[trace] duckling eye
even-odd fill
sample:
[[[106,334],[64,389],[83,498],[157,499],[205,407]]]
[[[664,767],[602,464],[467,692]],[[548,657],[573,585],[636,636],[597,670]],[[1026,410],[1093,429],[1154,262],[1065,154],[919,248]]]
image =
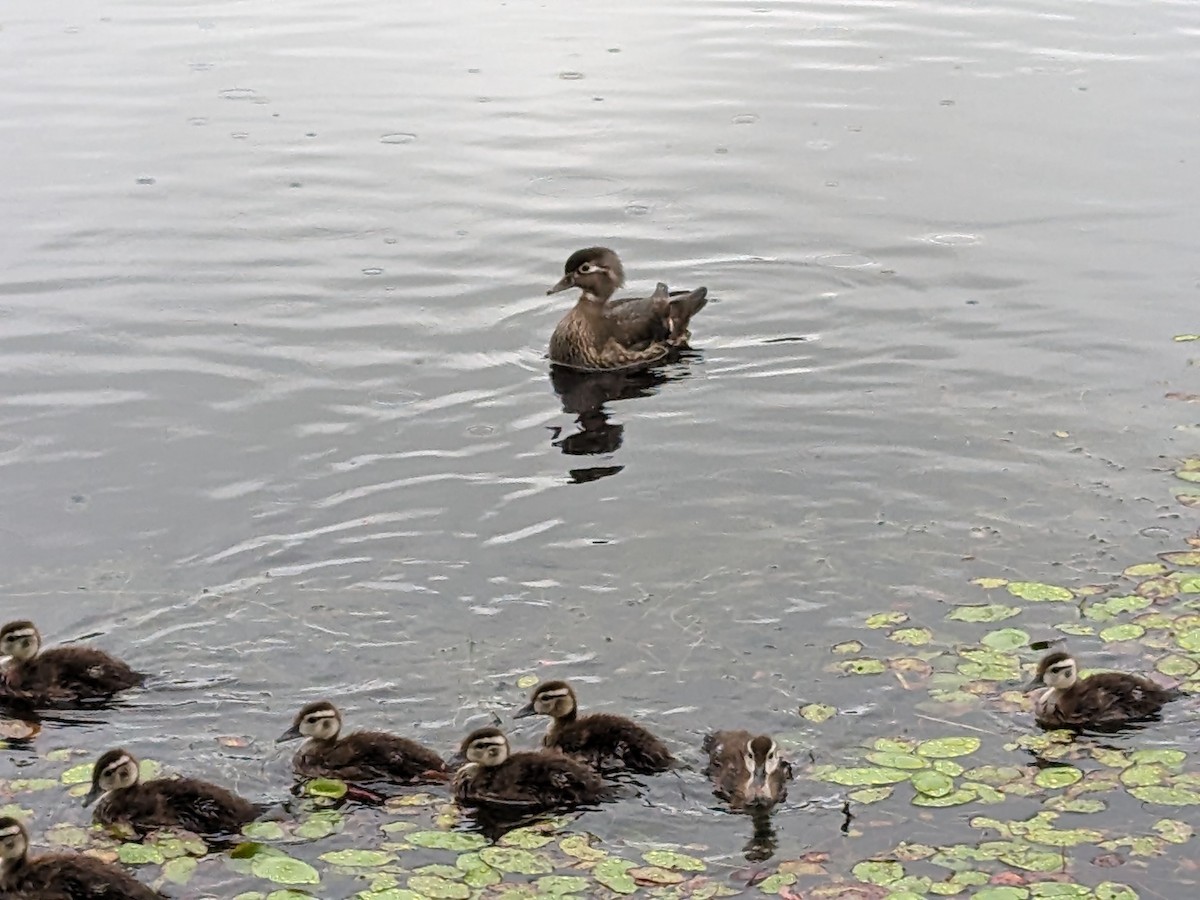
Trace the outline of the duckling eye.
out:
[[[594,272],[599,271],[599,267],[589,262],[585,262],[576,270],[581,274],[590,274]]]

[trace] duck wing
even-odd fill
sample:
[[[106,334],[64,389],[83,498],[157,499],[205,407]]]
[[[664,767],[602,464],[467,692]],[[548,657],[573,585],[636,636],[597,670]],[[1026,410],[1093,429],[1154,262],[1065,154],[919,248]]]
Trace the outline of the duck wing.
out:
[[[363,780],[415,781],[420,780],[445,781],[448,775],[447,765],[438,753],[412,740],[383,732],[356,732],[341,739],[327,755],[324,761],[329,767],[345,769],[347,775],[354,771]]]
[[[17,888],[16,897],[40,898],[38,900],[116,900],[164,900],[166,895],[149,887],[124,870],[82,854],[56,854],[34,860],[28,865],[27,876]]]
[[[664,743],[646,729],[625,717],[610,714],[598,713],[581,717],[574,722],[560,728],[555,745],[565,753],[581,756],[599,767],[614,763],[635,772],[650,773],[665,771],[674,763],[674,759]]]
[[[1094,674],[1085,680],[1077,713],[1088,724],[1112,724],[1149,717],[1158,713],[1165,704],[1177,696],[1175,692],[1161,686],[1146,677],[1115,672]]]
[[[146,783],[145,787],[158,795],[162,812],[160,820],[165,824],[173,820],[183,827],[198,834],[218,834],[238,831],[245,824],[256,818],[261,812],[260,807],[221,787],[195,779],[182,778],[178,779],[159,779]]]

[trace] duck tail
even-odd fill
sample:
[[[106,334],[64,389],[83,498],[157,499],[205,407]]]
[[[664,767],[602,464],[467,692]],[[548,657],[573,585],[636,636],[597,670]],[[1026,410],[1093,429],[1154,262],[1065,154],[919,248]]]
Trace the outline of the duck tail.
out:
[[[671,339],[676,340],[687,337],[689,320],[707,304],[707,288],[701,287],[688,292],[678,292],[671,295],[669,303],[669,312],[671,327]]]

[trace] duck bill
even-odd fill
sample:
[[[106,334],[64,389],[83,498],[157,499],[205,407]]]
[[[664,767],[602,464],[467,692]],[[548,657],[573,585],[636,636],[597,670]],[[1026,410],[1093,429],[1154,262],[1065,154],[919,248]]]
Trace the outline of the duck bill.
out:
[[[764,807],[773,804],[774,799],[769,788],[765,771],[763,767],[757,766],[751,779],[746,798],[746,805],[750,807]]]
[[[513,716],[514,719],[519,719],[529,717],[536,714],[533,703],[530,702],[516,712]]]
[[[278,744],[294,740],[302,737],[298,727],[294,725],[278,737],[275,742]]]
[[[88,807],[94,803],[104,792],[98,784],[93,784],[90,790],[81,803],[84,807]]]
[[[568,289],[575,286],[573,274],[567,274],[552,287],[546,291],[548,295],[557,293]]]

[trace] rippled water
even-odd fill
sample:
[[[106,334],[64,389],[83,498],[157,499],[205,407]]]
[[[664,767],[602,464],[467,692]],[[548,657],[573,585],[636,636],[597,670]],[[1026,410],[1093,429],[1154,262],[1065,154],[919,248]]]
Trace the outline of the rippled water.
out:
[[[76,729],[43,731],[38,748],[127,743],[170,764],[266,795],[286,780],[287,761],[268,743],[305,699],[336,697],[354,724],[389,725],[449,749],[470,728],[519,705],[518,675],[568,676],[580,682],[585,705],[636,712],[683,749],[714,725],[773,729],[828,762],[874,734],[912,727],[920,695],[827,672],[830,644],[862,633],[863,615],[892,607],[937,622],[953,603],[981,599],[967,580],[987,574],[1083,585],[1180,543],[1196,516],[1172,503],[1163,460],[1196,451],[1196,407],[1163,396],[1196,390],[1198,372],[1172,334],[1197,330],[1199,6],[1191,2],[703,2],[687,3],[377,2],[9,3],[0,19],[0,186],[8,213],[0,230],[0,558],[5,617],[34,616],[53,641],[87,637],[158,674],[153,689]],[[568,299],[545,295],[570,251],[597,242],[619,249],[634,289],[705,284],[716,298],[693,324],[695,356],[635,382],[554,383],[542,354]],[[746,824],[713,814],[696,779],[655,787],[655,805],[624,804],[591,817],[587,827],[614,841],[662,831],[738,856]],[[835,837],[842,813],[795,804],[777,817],[784,856]],[[810,699],[855,711],[816,728],[795,714]],[[995,732],[1031,727],[977,710],[963,721]],[[215,742],[229,733],[253,738],[239,756]],[[799,802],[829,787],[797,784]],[[41,824],[77,811],[39,810]],[[1184,740],[1178,723],[1154,738]]]

